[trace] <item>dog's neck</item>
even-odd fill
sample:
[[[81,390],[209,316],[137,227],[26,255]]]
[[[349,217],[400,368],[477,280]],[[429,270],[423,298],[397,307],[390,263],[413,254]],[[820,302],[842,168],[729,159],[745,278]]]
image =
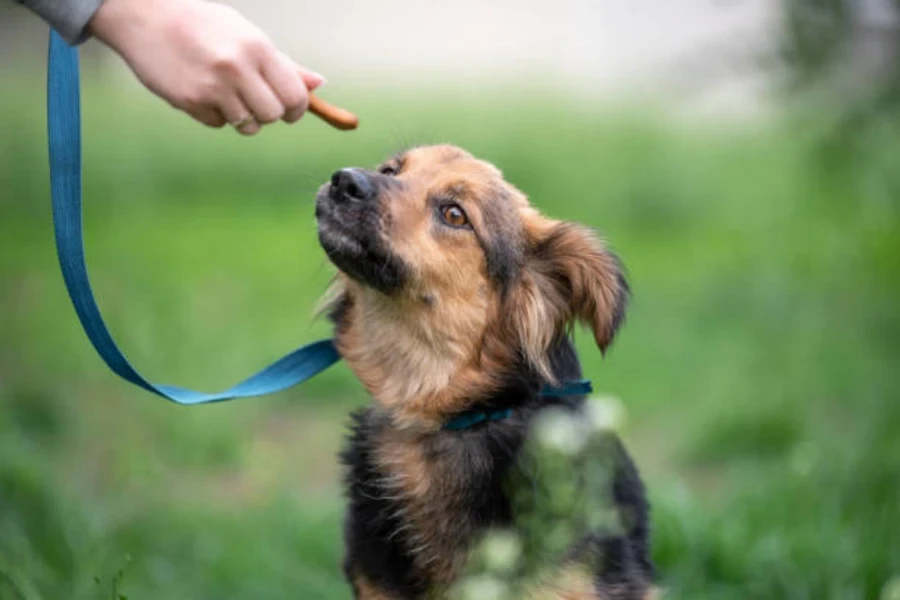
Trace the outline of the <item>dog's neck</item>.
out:
[[[392,413],[400,426],[437,429],[452,416],[469,409],[471,399],[487,395],[502,386],[501,375],[513,367],[502,363],[510,358],[486,352],[484,336],[472,336],[471,331],[486,331],[489,319],[488,302],[472,307],[470,299],[465,300],[470,308],[448,312],[459,306],[450,299],[436,299],[399,301],[385,298],[376,292],[362,289],[341,318],[336,337],[338,347],[344,359],[378,404]]]

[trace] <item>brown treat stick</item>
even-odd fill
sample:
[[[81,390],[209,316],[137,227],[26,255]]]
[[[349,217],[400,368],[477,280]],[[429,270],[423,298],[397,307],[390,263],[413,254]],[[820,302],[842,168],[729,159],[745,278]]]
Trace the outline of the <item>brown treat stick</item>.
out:
[[[350,112],[330,104],[310,92],[309,97],[309,111],[317,116],[333,127],[340,130],[354,130],[358,125],[358,117]]]

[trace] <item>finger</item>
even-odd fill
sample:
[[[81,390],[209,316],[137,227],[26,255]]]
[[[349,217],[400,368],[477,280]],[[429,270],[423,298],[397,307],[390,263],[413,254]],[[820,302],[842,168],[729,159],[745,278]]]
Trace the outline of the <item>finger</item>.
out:
[[[205,106],[188,110],[187,112],[196,120],[212,128],[221,128],[226,124],[227,120],[221,112],[217,109],[212,107]]]
[[[327,83],[326,77],[316,72],[296,64],[296,69],[309,91],[313,91]]]
[[[299,65],[283,52],[279,51],[277,53],[282,61],[292,72],[300,77],[308,91],[313,91],[325,84],[327,82],[326,78],[322,75],[305,67]]]
[[[222,100],[219,110],[226,120],[226,122],[233,125],[247,121],[247,122],[235,128],[241,134],[249,136],[257,133],[261,127],[250,110],[244,103],[239,96],[233,94]]]
[[[282,118],[285,112],[285,108],[281,101],[260,72],[256,72],[245,77],[241,83],[239,89],[240,97],[251,113],[260,124],[266,124],[274,122]]]
[[[278,53],[274,59],[263,64],[261,73],[278,97],[285,110],[282,120],[288,123],[293,123],[300,119],[308,108],[308,91],[304,80],[300,77],[295,64],[284,54]]]

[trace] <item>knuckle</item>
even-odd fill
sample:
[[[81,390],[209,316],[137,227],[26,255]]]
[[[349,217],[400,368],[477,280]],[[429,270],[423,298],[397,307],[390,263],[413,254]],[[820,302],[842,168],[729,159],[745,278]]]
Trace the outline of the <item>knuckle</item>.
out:
[[[219,73],[229,76],[236,75],[241,69],[242,60],[240,54],[231,52],[223,52],[216,55],[212,60],[212,68]]]
[[[221,90],[219,86],[213,83],[206,83],[193,86],[180,94],[177,99],[178,104],[186,109],[195,110],[199,110],[210,107],[216,104],[216,100],[221,94]]]
[[[188,109],[186,112],[195,120],[205,125],[209,126],[213,126],[214,122],[213,116],[207,111],[200,109]]]
[[[265,108],[267,109],[260,110],[257,114],[257,120],[261,123],[272,123],[280,119],[283,115],[285,111],[272,108]]]
[[[213,128],[222,128],[226,124],[226,120],[220,112],[216,111],[207,111],[207,117],[206,124]]]
[[[210,84],[202,84],[194,87],[186,94],[186,101],[190,103],[193,106],[206,106],[212,103],[217,94],[217,90],[215,86]]]
[[[204,103],[203,100],[196,91],[191,90],[180,93],[173,98],[173,102],[177,107],[187,111],[192,112],[202,107]]]
[[[265,38],[252,38],[244,41],[242,45],[242,52],[243,56],[255,61],[267,58],[273,51],[270,43]]]
[[[308,107],[309,97],[305,87],[301,86],[294,86],[292,89],[284,90],[281,96],[281,100],[284,106],[284,110],[281,117],[285,122],[292,123],[300,119]]]
[[[304,107],[296,107],[290,110],[286,111],[285,115],[283,118],[284,122],[293,123],[301,119],[304,115],[307,107],[303,106]]]

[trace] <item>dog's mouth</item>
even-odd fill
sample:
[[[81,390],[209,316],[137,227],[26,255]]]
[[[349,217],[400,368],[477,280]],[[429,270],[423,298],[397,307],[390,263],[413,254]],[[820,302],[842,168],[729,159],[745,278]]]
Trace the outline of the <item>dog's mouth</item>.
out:
[[[333,264],[347,276],[361,284],[387,294],[394,294],[403,287],[406,280],[406,269],[404,263],[391,253],[384,235],[383,218],[377,196],[364,201],[349,201],[341,196],[332,182],[322,186],[317,194],[315,213],[320,244]]]

